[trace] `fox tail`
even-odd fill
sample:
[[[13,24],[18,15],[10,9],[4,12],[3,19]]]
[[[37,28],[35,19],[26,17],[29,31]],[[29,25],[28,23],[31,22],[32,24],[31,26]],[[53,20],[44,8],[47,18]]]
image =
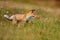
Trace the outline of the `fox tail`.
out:
[[[13,20],[9,18],[11,17],[7,15],[4,15],[4,16],[7,20],[11,21]]]

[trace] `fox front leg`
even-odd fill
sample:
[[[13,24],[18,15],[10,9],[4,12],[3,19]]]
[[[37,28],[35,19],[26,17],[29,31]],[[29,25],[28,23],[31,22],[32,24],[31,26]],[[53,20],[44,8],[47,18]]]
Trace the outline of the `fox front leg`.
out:
[[[31,26],[33,24],[31,20],[27,20],[26,23],[29,23]]]
[[[30,19],[29,24],[33,24],[33,23]]]

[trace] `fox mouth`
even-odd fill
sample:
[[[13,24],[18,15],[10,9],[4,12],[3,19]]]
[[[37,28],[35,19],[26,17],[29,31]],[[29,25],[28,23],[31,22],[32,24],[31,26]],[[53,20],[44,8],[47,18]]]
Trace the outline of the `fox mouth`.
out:
[[[36,16],[31,16],[34,17]]]

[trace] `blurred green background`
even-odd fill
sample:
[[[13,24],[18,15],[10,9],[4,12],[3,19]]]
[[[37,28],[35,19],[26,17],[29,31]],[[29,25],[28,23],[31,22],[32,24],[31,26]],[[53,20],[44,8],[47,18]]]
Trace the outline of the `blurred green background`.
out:
[[[58,0],[59,1],[55,0],[0,0],[0,40],[60,40],[60,1]],[[35,9],[36,10],[35,13],[38,17],[39,18],[31,19],[31,20],[33,24],[29,24],[27,23],[21,22],[17,25],[14,25],[14,27],[11,23],[11,21],[9,21],[6,19],[4,17],[5,14],[9,15],[18,14],[22,14],[26,13],[31,9]]]

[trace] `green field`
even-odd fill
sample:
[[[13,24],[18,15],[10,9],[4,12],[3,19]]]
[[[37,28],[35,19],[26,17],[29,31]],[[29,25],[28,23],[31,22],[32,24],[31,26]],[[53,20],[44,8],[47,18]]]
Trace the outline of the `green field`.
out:
[[[18,13],[19,14],[26,13],[30,10],[26,9],[21,9],[7,8],[0,8],[0,40],[60,40],[60,15],[56,14],[52,13],[54,14],[46,12],[41,10],[41,9],[36,10],[35,12],[38,17],[39,18],[31,19],[31,20],[33,24],[24,23],[22,22],[17,25],[14,25],[14,27],[11,23],[11,21],[9,21],[2,16],[5,14],[12,15],[13,14],[17,14]],[[7,13],[8,10],[9,13]]]

